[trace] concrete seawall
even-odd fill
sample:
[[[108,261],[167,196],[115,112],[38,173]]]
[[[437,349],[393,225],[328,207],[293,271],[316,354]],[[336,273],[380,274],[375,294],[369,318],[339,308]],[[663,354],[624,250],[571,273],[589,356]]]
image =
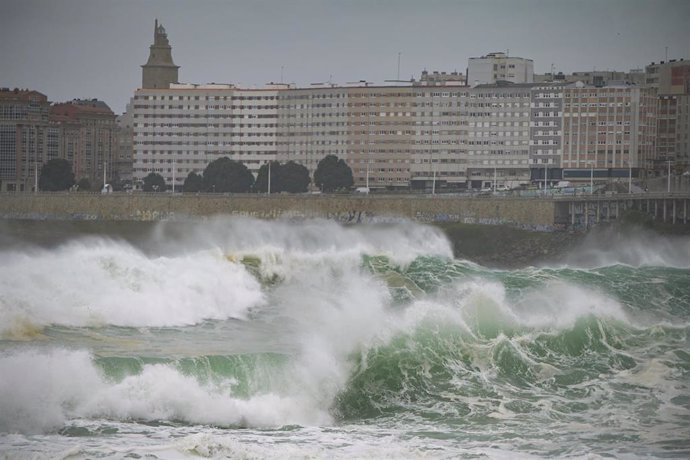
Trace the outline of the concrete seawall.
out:
[[[508,225],[535,230],[551,230],[555,229],[556,202],[546,199],[499,197],[463,197],[436,195],[416,196],[374,195],[366,196],[344,195],[228,195],[112,194],[106,195],[71,193],[41,193],[37,194],[0,194],[0,218],[8,219],[75,220],[128,220],[141,221],[164,220],[180,220],[217,215],[239,215],[264,219],[287,218],[322,218],[347,223],[391,221],[402,218],[422,222],[454,222]]]

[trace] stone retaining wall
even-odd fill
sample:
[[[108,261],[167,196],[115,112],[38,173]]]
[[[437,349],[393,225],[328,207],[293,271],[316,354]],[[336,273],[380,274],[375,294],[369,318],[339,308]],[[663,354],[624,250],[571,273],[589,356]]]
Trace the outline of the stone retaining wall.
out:
[[[454,222],[510,225],[537,230],[552,230],[554,225],[555,203],[551,200],[527,198],[491,197],[465,197],[434,195],[417,196],[373,195],[368,196],[346,195],[226,195],[114,194],[104,195],[76,193],[41,193],[37,194],[0,194],[0,218],[13,219],[39,219],[128,220],[148,221],[153,220],[179,220],[220,214],[249,216],[262,219],[289,218],[324,218],[346,223],[391,221],[398,219],[409,219],[421,222]]]

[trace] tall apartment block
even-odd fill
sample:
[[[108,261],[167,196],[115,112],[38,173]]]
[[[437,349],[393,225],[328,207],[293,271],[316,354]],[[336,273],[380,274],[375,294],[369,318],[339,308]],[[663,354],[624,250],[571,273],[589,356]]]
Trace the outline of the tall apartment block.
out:
[[[201,173],[208,163],[223,156],[243,162],[255,175],[262,163],[277,160],[276,137],[278,110],[278,89],[239,90],[230,85],[193,85],[173,84],[167,89],[141,89],[136,91],[131,103],[134,158],[133,177],[135,181],[141,180],[151,172],[160,173],[169,184],[182,185],[186,176],[191,172]]]
[[[533,60],[517,57],[511,57],[504,53],[500,52],[494,52],[481,57],[477,57],[469,58],[468,62],[467,77],[467,84],[473,86],[479,84],[493,84],[500,81],[506,81],[514,83],[533,83]]]
[[[55,156],[57,151],[56,132],[49,127],[49,110],[50,104],[46,96],[37,91],[2,88],[0,92],[0,191],[31,191],[34,187],[40,167],[51,155]]]
[[[649,167],[654,159],[655,151],[657,104],[655,89],[632,86],[609,86],[600,88],[578,84],[563,88],[563,150],[562,161],[565,179],[581,179],[586,176],[604,177],[610,168],[618,168],[622,174],[626,170]]]
[[[562,167],[561,160],[563,152],[563,98],[564,90],[568,85],[561,83],[542,83],[531,86],[529,148],[530,154],[531,179],[541,185],[550,186],[562,178]]]
[[[650,167],[656,174],[666,174],[669,161],[676,173],[682,173],[690,170],[690,61],[681,60],[653,63],[646,67],[647,79],[646,83],[657,90],[659,100],[658,119],[657,155]]]

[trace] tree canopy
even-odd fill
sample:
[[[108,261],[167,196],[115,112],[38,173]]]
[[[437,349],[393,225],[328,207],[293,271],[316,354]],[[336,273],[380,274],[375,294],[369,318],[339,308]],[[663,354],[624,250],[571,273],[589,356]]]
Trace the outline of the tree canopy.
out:
[[[166,186],[164,178],[159,174],[151,172],[143,180],[143,192],[151,192],[153,191],[158,192],[162,192],[166,190]]]
[[[314,183],[325,192],[332,192],[336,190],[350,188],[354,183],[352,171],[345,161],[336,157],[335,155],[327,155],[318,163],[317,168],[314,174]]]
[[[244,164],[230,159],[226,157],[222,157],[209,163],[205,169],[203,175],[203,186],[205,191],[210,192],[224,193],[228,192],[233,193],[245,193],[250,191],[254,182],[254,178],[252,174]]]
[[[291,193],[301,193],[306,192],[311,181],[308,169],[304,166],[294,162],[295,161],[290,161],[280,167],[278,176],[280,188],[280,191],[285,191]]]
[[[307,168],[292,161],[285,164],[281,164],[277,162],[271,162],[270,166],[271,192],[274,193],[284,192],[295,193],[302,193],[308,191],[308,186],[311,181]],[[259,170],[254,187],[255,192],[267,192],[268,187],[268,164],[263,164]]]
[[[80,179],[77,183],[78,187],[77,190],[80,191],[90,191],[91,189],[91,184],[89,180],[89,179],[84,177]]]
[[[188,175],[185,179],[183,186],[183,191],[187,193],[191,193],[200,192],[203,187],[203,177],[200,175],[192,171]]]
[[[41,169],[38,184],[40,190],[45,191],[61,191],[69,189],[75,182],[71,164],[69,161],[62,159],[51,159],[41,167]]]

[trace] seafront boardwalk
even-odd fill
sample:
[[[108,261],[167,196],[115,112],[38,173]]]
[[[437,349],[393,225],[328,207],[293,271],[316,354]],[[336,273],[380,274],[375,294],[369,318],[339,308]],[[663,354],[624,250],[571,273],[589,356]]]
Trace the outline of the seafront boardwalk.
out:
[[[301,194],[295,195],[217,194],[125,193],[98,194],[66,193],[0,193],[0,218],[9,219],[137,220],[142,221],[169,220],[186,220],[221,215],[243,216],[264,219],[285,218],[289,219],[322,218],[347,223],[386,222],[405,219],[421,222],[454,222],[505,225],[540,231],[586,229],[598,223],[616,221],[629,209],[649,213],[655,220],[677,224],[688,224],[690,193],[641,193],[637,194],[525,196],[511,195],[427,194]]]

